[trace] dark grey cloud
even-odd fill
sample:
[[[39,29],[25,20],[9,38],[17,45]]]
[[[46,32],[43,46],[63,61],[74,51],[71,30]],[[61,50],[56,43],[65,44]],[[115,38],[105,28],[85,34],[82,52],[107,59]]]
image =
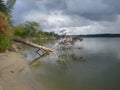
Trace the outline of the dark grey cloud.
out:
[[[120,4],[119,6],[120,0],[115,1],[113,0],[17,0],[17,2],[15,6],[16,9],[17,7],[17,11],[13,12],[15,13],[16,13],[16,14],[20,12],[22,14],[29,13],[29,11],[35,10],[40,12],[49,13],[56,10],[63,11],[63,13],[68,14],[76,15],[84,17],[87,19],[96,20],[112,20],[116,19],[117,16],[120,12]]]
[[[35,20],[41,23],[45,29],[53,28],[76,27],[84,28],[85,26],[88,27],[90,26],[95,27],[96,24],[104,28],[108,27],[106,25],[106,24],[111,25],[110,21],[111,22],[116,23],[120,22],[117,20],[119,20],[118,18],[120,14],[120,0],[82,0],[17,0],[17,1],[14,7],[13,14],[12,12],[14,22],[17,23],[23,22],[27,20]],[[118,28],[119,27],[114,24],[113,25],[117,27],[116,30],[116,32]],[[95,31],[99,31],[99,28],[98,30]],[[105,21],[106,23],[104,23]]]
[[[117,18],[117,16],[120,12],[120,6],[119,4],[120,0],[115,1],[111,0],[70,0],[70,2],[67,2],[67,12],[70,14],[76,14],[80,16],[84,17],[88,19],[95,20],[113,20]]]

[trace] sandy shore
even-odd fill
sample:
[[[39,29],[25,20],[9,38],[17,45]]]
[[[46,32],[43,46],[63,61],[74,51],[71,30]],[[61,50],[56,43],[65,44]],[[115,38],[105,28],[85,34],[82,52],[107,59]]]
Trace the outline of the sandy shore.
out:
[[[24,57],[23,58],[20,54],[13,52],[8,52],[0,54],[0,90],[34,90],[32,86],[28,84],[26,80],[24,78],[25,73],[29,72],[29,66],[27,62]]]

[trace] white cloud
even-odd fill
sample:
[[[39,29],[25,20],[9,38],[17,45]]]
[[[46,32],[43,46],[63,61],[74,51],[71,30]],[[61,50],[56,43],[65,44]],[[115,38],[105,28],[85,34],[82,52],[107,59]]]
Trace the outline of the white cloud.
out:
[[[48,21],[46,22],[57,27],[66,26],[71,22],[71,20],[69,16],[62,14],[62,12],[54,11],[56,12],[53,12],[49,15],[48,16],[46,21]]]
[[[103,27],[97,23],[92,24],[94,25],[83,26],[79,27],[71,27],[57,28],[53,29],[50,31],[54,31],[59,34],[60,34],[61,29],[62,30],[66,30],[65,33],[70,34],[68,35],[75,34],[73,35],[86,34],[97,34],[101,32],[103,32],[101,31],[105,28]]]

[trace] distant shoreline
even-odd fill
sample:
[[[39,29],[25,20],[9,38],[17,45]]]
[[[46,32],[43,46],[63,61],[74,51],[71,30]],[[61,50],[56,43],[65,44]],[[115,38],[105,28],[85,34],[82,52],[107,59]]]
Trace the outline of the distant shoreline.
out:
[[[83,34],[85,35],[82,34],[80,35],[67,35],[70,36],[78,37],[89,38],[98,38],[107,37],[111,37],[109,38],[114,37],[112,38],[116,37],[120,38],[120,34]]]
[[[80,35],[78,36],[85,37],[120,37],[120,34],[92,34],[88,35]]]

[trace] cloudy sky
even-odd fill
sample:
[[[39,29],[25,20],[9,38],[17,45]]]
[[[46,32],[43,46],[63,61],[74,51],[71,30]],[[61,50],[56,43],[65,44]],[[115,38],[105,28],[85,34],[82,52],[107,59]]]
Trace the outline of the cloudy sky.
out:
[[[15,3],[14,9],[12,13],[13,19],[15,24],[18,24],[29,20],[36,21],[41,24],[41,28],[44,30],[49,31],[54,31],[59,33],[61,29],[66,29],[68,34],[83,34],[102,33],[120,33],[120,4],[120,0],[79,0],[16,0],[16,5]]]

